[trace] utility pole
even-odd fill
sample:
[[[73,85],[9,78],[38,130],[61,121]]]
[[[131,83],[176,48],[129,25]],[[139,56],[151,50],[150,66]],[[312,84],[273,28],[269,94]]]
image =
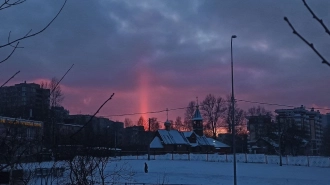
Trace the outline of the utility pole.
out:
[[[282,166],[282,156],[281,149],[282,151],[281,147],[281,143],[282,133],[281,124],[282,120],[281,116],[279,116],[278,123],[278,128],[279,142],[279,151],[280,163],[279,161],[280,164],[278,165]]]
[[[117,129],[116,127],[115,134],[115,149],[114,156],[116,159],[117,145]]]
[[[149,118],[148,121],[149,124],[148,129],[148,162],[150,159],[150,138],[149,140],[150,136],[150,130],[151,118]]]
[[[236,150],[235,133],[235,107],[234,88],[233,68],[233,55],[232,44],[232,40],[237,37],[236,35],[232,35],[231,38],[231,71],[232,89],[232,95],[231,99],[232,107],[231,115],[232,121],[231,125],[232,131],[232,138],[233,158],[234,176],[234,185],[237,185],[236,167]]]

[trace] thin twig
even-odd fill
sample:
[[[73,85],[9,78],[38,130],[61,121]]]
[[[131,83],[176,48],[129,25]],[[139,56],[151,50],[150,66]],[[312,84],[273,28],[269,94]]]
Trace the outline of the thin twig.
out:
[[[309,43],[304,37],[297,32],[287,17],[284,17],[285,22],[286,21],[293,31],[293,34],[297,35],[300,39],[306,43],[310,48],[312,48],[313,51],[322,59],[322,63],[328,65],[330,68],[330,63],[324,58],[314,46],[313,43]]]
[[[54,21],[59,15],[63,9],[67,1],[68,0],[65,0],[62,6],[58,12],[52,20],[42,29],[37,32],[33,33],[34,34],[30,34],[29,35],[30,31],[24,36],[14,40],[6,44],[2,45],[0,45],[0,48],[2,48],[12,44],[21,40],[27,39],[27,38],[35,36],[41,33],[47,29]]]
[[[10,42],[11,32],[11,30],[8,35],[7,42],[9,43]],[[10,45],[12,47],[20,48],[24,48],[25,47],[21,47]]]
[[[312,14],[313,18],[317,20],[322,26],[325,30],[325,31],[330,37],[330,32],[328,28],[324,23],[323,20],[316,16],[316,15],[309,6],[306,2],[306,0],[302,0],[304,4],[310,13]]]
[[[26,1],[27,0],[17,0],[17,1],[13,3],[9,3],[10,0],[5,0],[1,6],[0,4],[0,10],[8,8],[15,5],[18,5]]]
[[[67,74],[72,68],[74,65],[73,63],[72,65],[61,78],[56,84],[55,86],[50,93],[50,95],[52,95],[59,84],[64,78]]]
[[[113,93],[98,109],[90,118],[87,122],[74,133],[69,137],[71,138],[72,140],[74,136],[78,133],[88,124],[92,121],[92,120],[99,112],[106,103],[111,100],[115,93]]]
[[[12,76],[2,85],[1,85],[0,89],[1,88],[4,86],[13,78],[19,73],[21,72],[19,71],[17,72]]]
[[[17,48],[20,48],[18,46],[20,42],[17,42],[15,46],[13,46],[13,49],[9,55],[4,59],[0,61],[0,64],[4,62],[10,58]]]

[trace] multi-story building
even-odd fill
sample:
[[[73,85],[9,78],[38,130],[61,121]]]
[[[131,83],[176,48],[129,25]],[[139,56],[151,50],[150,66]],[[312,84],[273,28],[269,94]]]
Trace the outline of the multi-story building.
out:
[[[247,126],[247,127],[249,134],[249,141],[255,141],[260,138],[269,136],[269,133],[275,129],[272,129],[274,124],[272,121],[272,120],[271,116],[267,115],[260,115],[258,116],[247,116],[248,121]]]
[[[248,145],[247,147],[249,152],[254,153],[259,153],[274,154],[276,150],[277,148],[278,150],[278,141],[273,137],[276,130],[276,125],[272,120],[271,116],[269,115],[259,115],[257,116],[249,116],[245,117],[248,119],[247,126],[248,134],[247,141]]]
[[[41,88],[40,85],[33,83],[29,83],[23,82],[25,83],[16,84],[13,86],[8,86],[0,88],[0,116],[4,116],[16,118],[37,120],[40,121],[44,121],[47,116],[48,110],[50,106],[49,96],[51,91],[48,89]]]
[[[328,126],[329,128],[330,124],[330,113],[326,113],[328,114],[323,115],[323,126],[326,127]]]
[[[59,127],[62,127],[69,123],[73,125],[83,125],[84,129],[80,131],[82,135],[83,133],[84,139],[84,144],[88,145],[97,146],[104,146],[119,147],[121,144],[123,139],[124,123],[110,120],[108,118],[98,117],[94,117],[93,119],[91,115],[83,115],[79,114],[77,115],[70,115],[65,119],[64,123]]]
[[[1,160],[6,159],[4,160],[16,160],[15,156],[21,158],[35,154],[41,150],[42,132],[43,122],[31,120],[20,119],[0,116],[0,141],[2,144],[0,147],[0,155],[7,158],[1,158]],[[5,147],[9,145],[11,147]],[[10,161],[4,161],[9,163]]]
[[[318,155],[322,143],[323,131],[322,120],[322,116],[320,112],[319,111],[315,111],[313,107],[310,111],[303,106],[299,107],[298,107],[291,109],[278,109],[274,111],[278,114],[277,117],[287,121],[283,124],[288,123],[294,123],[296,127],[300,130],[305,131],[306,136],[310,146],[310,154],[314,155]],[[285,125],[282,126],[285,127]]]

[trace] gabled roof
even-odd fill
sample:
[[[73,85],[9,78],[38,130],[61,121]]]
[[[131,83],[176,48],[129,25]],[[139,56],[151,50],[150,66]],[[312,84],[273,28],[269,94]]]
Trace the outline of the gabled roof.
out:
[[[184,137],[185,136],[178,131],[176,130],[158,130],[158,132],[164,144],[184,144],[189,145],[189,144],[188,140]]]
[[[150,144],[150,148],[163,148],[163,146],[160,139],[158,139],[160,138],[156,136],[152,141]]]
[[[226,148],[231,147],[223,143],[212,138],[207,138],[207,139],[209,142],[210,143],[216,148]]]
[[[208,140],[208,139],[205,135],[201,136],[200,136],[196,134],[197,137],[196,138],[199,145],[207,145],[212,146],[211,142],[210,144]]]
[[[196,109],[192,120],[195,121],[202,121],[203,119],[199,110],[198,105]]]
[[[196,143],[190,143],[191,146],[206,145],[212,145],[207,139],[207,137],[205,135],[201,136],[200,136],[194,132],[192,131],[185,131],[187,132],[182,132],[183,134],[186,138],[191,137],[191,136],[193,133],[196,137]]]
[[[186,138],[191,136],[192,134],[193,133],[195,132],[191,131],[185,131],[181,133],[183,133],[183,134]]]

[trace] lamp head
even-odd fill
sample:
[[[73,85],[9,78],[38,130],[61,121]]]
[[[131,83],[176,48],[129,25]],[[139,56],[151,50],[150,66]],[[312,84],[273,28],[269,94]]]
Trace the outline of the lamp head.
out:
[[[237,38],[237,36],[236,35],[232,35],[231,38]]]

